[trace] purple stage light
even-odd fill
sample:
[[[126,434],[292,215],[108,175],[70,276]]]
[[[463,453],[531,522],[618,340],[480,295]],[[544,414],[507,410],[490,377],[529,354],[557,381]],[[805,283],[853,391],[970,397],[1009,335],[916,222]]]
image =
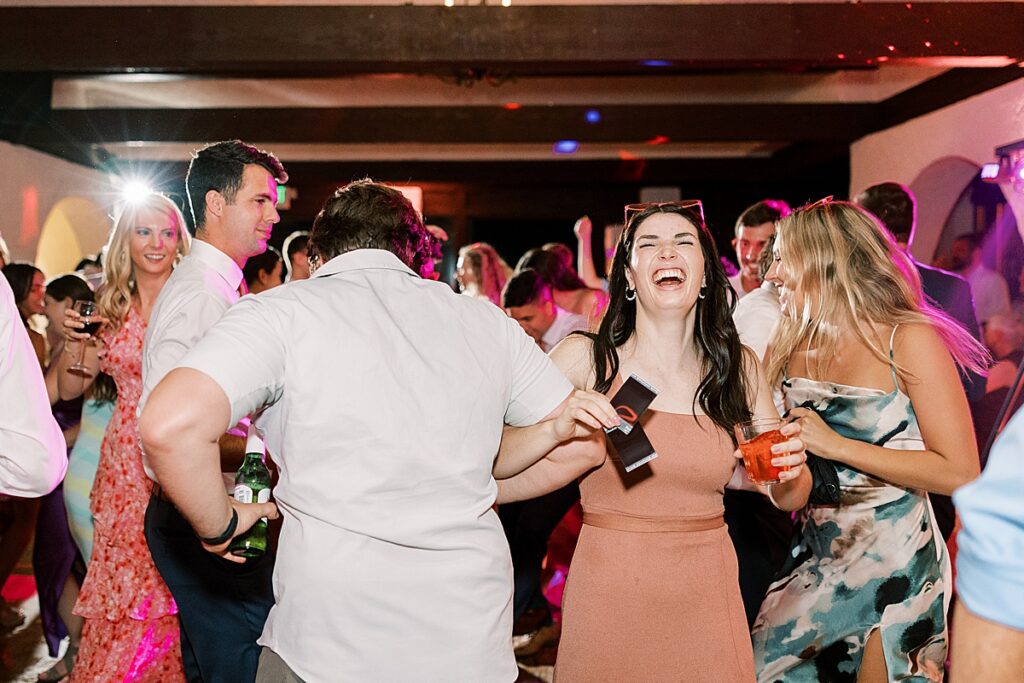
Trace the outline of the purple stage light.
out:
[[[573,154],[579,149],[579,142],[574,140],[560,140],[555,143],[553,147],[553,152],[556,154]]]

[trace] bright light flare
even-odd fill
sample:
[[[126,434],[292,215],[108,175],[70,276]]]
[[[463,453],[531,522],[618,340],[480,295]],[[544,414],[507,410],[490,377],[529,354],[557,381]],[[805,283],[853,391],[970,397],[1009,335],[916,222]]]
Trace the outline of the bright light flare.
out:
[[[137,180],[129,180],[124,183],[120,190],[121,197],[126,203],[135,204],[142,202],[148,196],[153,193],[153,189],[144,182]]]

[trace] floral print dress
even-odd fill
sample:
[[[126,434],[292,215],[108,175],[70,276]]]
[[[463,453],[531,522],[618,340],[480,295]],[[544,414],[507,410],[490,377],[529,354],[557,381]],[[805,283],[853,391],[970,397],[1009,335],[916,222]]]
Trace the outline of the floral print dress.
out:
[[[101,357],[101,369],[113,377],[118,389],[117,404],[102,443],[99,464],[90,498],[94,524],[93,553],[74,613],[86,618],[81,647],[72,674],[72,682],[148,681],[163,683],[184,681],[176,603],[155,567],[144,534],[144,519],[153,484],[143,470],[136,412],[142,388],[141,372],[142,350],[146,324],[139,313],[132,307],[120,328],[113,335],[98,333],[106,351]]]

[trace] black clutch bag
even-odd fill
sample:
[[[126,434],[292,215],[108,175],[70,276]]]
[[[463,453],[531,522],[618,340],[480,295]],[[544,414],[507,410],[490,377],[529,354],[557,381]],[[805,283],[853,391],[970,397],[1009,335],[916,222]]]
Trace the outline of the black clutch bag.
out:
[[[806,464],[812,476],[812,487],[809,497],[809,503],[817,505],[837,505],[840,501],[840,490],[838,476],[835,464],[831,461],[808,452]]]
[[[838,505],[840,501],[840,489],[837,470],[834,462],[807,451],[806,465],[812,476],[812,487],[809,497],[809,503],[816,505]],[[819,412],[813,402],[808,401],[798,406]],[[789,416],[788,410],[785,417]]]

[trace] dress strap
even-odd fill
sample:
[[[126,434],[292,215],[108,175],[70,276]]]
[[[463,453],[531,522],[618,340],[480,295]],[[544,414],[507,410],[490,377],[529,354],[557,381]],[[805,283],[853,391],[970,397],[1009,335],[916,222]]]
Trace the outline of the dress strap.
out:
[[[894,384],[895,389],[899,392],[899,387],[898,378],[895,366],[894,357],[894,342],[896,331],[900,324],[896,324],[893,328],[890,339],[889,349],[890,371]]]

